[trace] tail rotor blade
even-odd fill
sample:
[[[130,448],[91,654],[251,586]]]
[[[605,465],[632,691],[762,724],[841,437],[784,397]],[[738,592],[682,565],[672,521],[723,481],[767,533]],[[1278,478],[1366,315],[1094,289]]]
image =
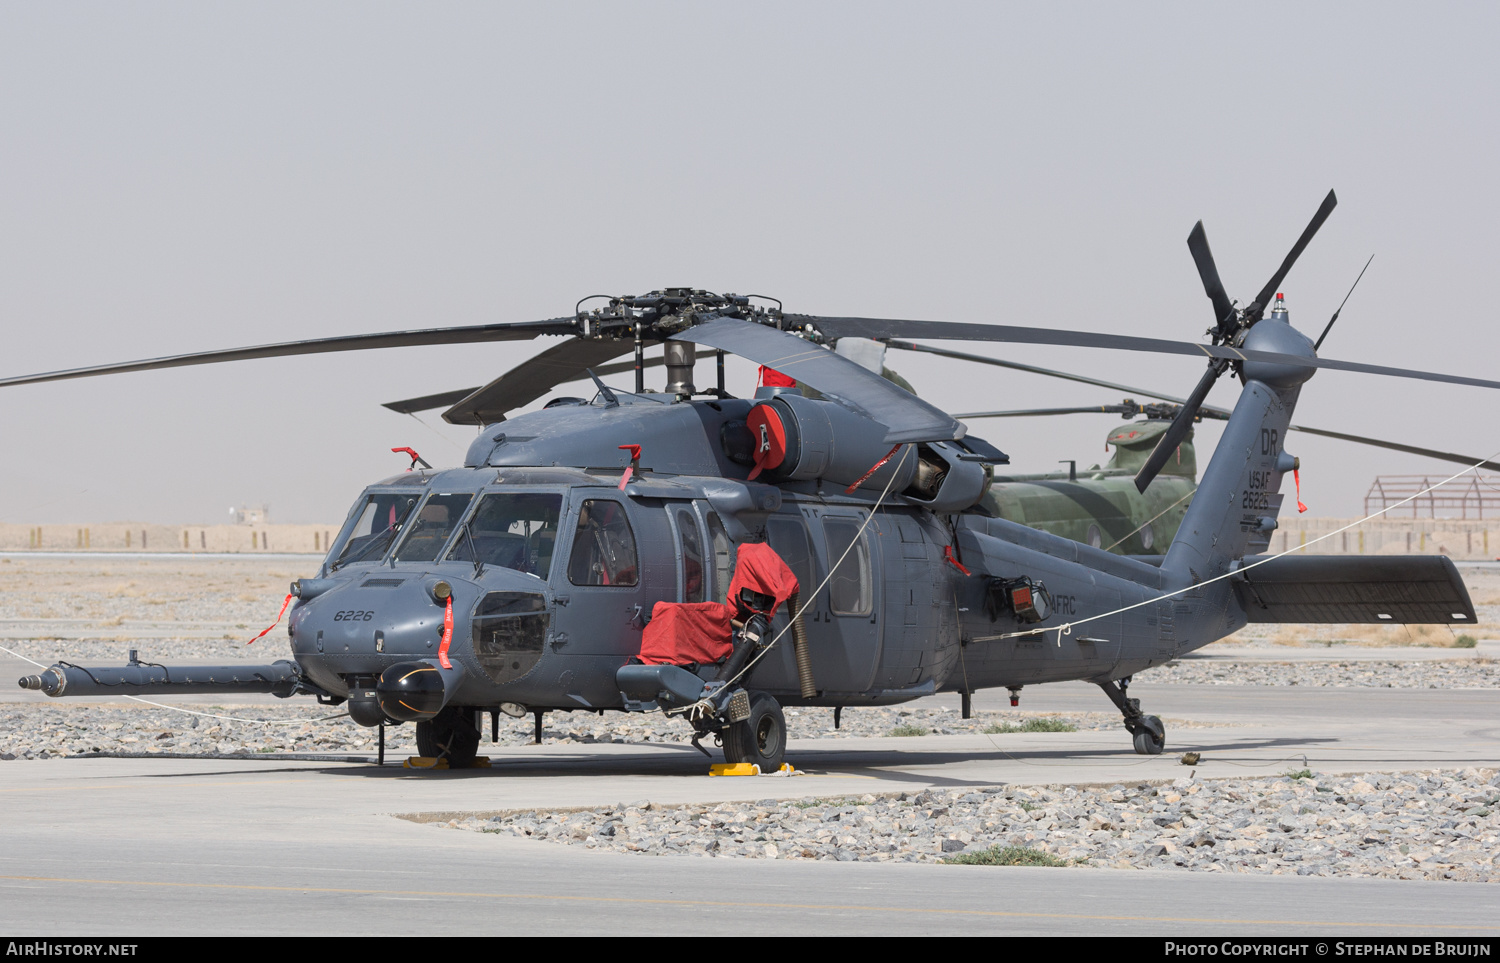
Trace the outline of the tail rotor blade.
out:
[[[1251,322],[1259,320],[1261,313],[1267,305],[1298,258],[1337,204],[1337,199],[1334,191],[1330,190],[1322,204],[1277,271],[1261,290],[1248,310],[1252,317]]]
[[[1190,234],[1187,242],[1203,283],[1206,295],[1211,299],[1215,316],[1216,328],[1222,336],[1233,312],[1233,305],[1226,292],[1220,279],[1206,236],[1202,221],[1199,220]]]
[[[1136,476],[1135,484],[1139,492],[1143,493],[1187,435],[1200,408],[1209,391],[1225,368],[1220,362],[1211,363],[1182,408]]]

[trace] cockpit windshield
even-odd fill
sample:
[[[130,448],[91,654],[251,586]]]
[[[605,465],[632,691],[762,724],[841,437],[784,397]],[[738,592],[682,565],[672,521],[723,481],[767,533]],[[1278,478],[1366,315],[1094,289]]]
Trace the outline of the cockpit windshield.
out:
[[[344,543],[336,548],[337,554],[331,567],[335,568],[358,561],[378,561],[401,528],[420,497],[420,493],[404,493],[375,493],[364,495],[364,502],[352,515],[354,521],[346,536]]]
[[[483,495],[476,509],[446,557],[448,561],[476,562],[480,564],[503,567],[544,579],[548,578],[561,512],[562,498],[561,494],[504,492]]]
[[[434,493],[423,503],[400,546],[393,557],[393,562],[435,562],[440,551],[474,497],[472,493]]]

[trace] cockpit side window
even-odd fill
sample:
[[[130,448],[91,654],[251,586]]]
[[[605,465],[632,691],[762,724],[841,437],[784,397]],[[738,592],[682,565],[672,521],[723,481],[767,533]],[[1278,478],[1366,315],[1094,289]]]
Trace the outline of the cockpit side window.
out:
[[[474,562],[476,551],[480,562],[533,575],[544,580],[548,577],[561,515],[562,498],[561,494],[504,492],[485,494],[446,557],[450,561]]]
[[[707,512],[707,523],[713,557],[714,579],[714,600],[726,604],[729,584],[732,578],[735,560],[734,547],[717,513]]]
[[[638,565],[635,540],[624,505],[613,500],[591,499],[582,503],[568,564],[569,579],[574,585],[635,586],[638,581]]]
[[[705,570],[702,543],[698,524],[692,511],[683,507],[675,510],[677,527],[681,546],[681,561],[683,573],[683,601],[692,603],[705,601],[705,585],[707,574]]]
[[[330,553],[333,568],[358,561],[376,561],[381,559],[420,497],[420,493],[372,493],[364,496],[362,505],[357,505],[351,515],[352,523],[341,536],[342,541]]]
[[[393,559],[398,562],[433,562],[474,497],[472,493],[438,493],[430,496],[417,511],[416,515]]]

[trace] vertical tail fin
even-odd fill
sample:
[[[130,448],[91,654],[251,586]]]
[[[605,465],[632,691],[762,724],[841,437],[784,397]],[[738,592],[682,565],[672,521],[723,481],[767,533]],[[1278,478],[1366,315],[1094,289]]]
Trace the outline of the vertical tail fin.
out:
[[[1301,387],[1315,369],[1294,364],[1278,365],[1247,362],[1242,365],[1244,388],[1175,538],[1164,559],[1163,569],[1193,583],[1224,574],[1235,560],[1267,549],[1282,502],[1281,483],[1297,461],[1283,450],[1283,443]],[[1275,315],[1256,324],[1245,341],[1245,348],[1312,357],[1311,341]]]

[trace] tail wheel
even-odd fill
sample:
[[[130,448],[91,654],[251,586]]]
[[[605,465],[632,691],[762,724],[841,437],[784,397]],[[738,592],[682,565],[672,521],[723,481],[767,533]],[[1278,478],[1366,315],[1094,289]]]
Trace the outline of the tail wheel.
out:
[[[750,698],[750,715],[744,721],[732,724],[724,729],[723,746],[726,760],[731,763],[751,763],[759,766],[762,773],[776,772],[783,766],[786,744],[786,726],[782,709],[774,698],[764,693],[753,693]]]
[[[475,760],[480,740],[480,732],[474,721],[475,712],[471,709],[448,706],[441,710],[433,719],[417,723],[415,734],[419,753],[423,756],[447,758],[450,769],[468,768]]]
[[[1134,745],[1136,753],[1144,755],[1154,755],[1163,753],[1165,745],[1165,728],[1160,718],[1154,715],[1141,717],[1139,729],[1134,733]]]

